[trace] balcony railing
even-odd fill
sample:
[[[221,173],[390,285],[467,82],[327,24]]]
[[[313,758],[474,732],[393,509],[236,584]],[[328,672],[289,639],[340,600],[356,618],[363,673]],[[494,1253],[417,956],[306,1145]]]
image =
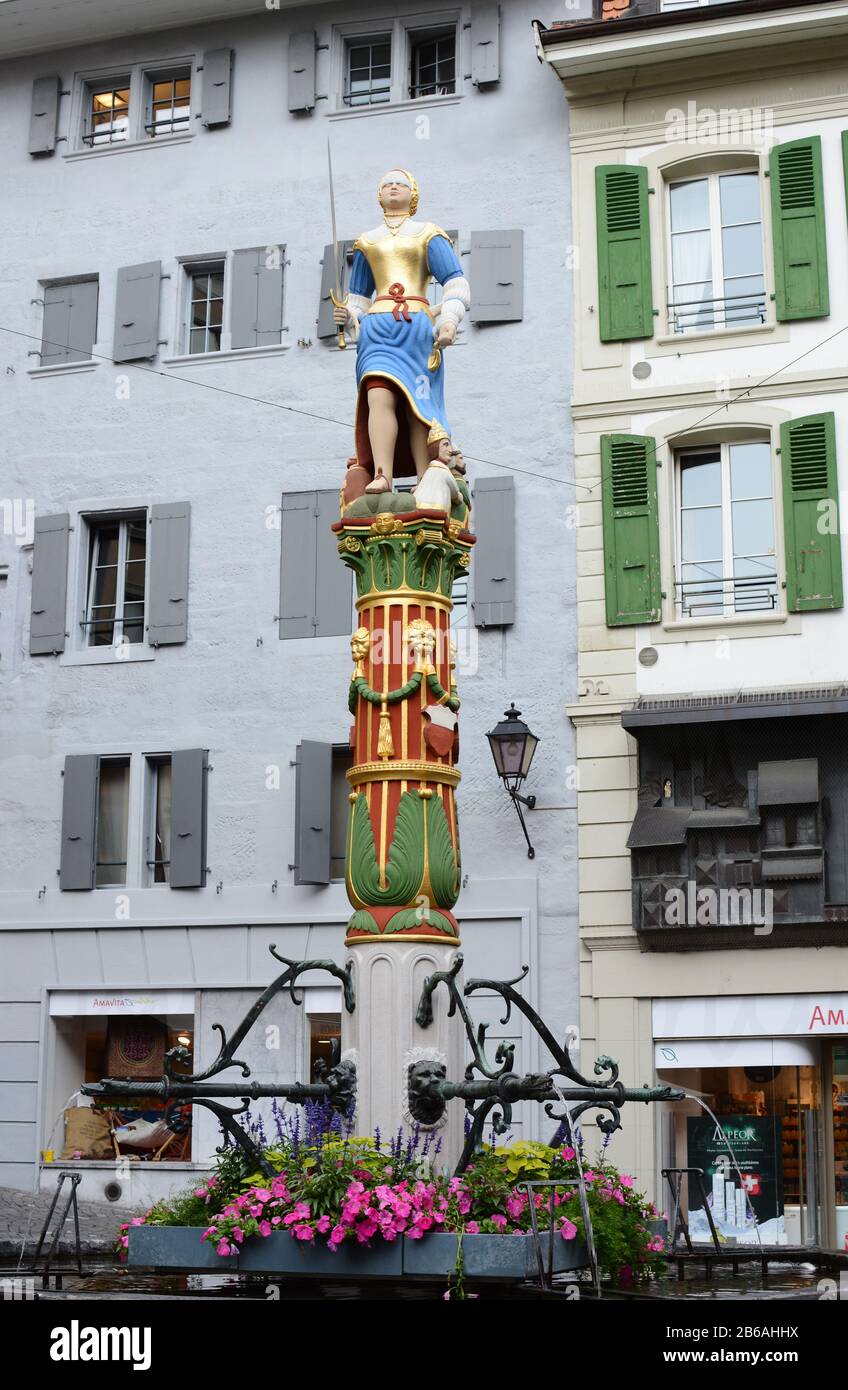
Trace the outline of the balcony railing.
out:
[[[747,613],[778,610],[778,575],[767,571],[761,576],[743,578],[734,576],[674,581],[676,615],[683,618],[719,616],[729,613]]]
[[[721,328],[741,327],[747,324],[763,324],[766,320],[766,299],[765,290],[751,293],[727,296],[722,298],[701,298],[689,301],[673,300],[667,304],[671,332],[677,334]]]

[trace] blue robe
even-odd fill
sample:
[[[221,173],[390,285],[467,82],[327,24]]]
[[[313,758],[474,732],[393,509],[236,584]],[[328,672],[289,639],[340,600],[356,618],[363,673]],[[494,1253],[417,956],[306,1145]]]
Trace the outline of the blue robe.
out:
[[[430,370],[428,364],[434,343],[433,324],[429,314],[423,311],[410,313],[410,320],[396,319],[392,312],[362,314],[357,345],[356,370],[358,395],[356,437],[359,462],[373,468],[367,436],[367,406],[364,382],[367,377],[386,376],[401,390],[414,414],[428,426],[436,419],[450,435],[444,400],[444,357],[435,371]],[[463,270],[450,240],[445,235],[434,235],[430,240],[427,249],[429,271],[442,287],[454,278],[463,276]],[[349,286],[350,293],[370,298],[375,292],[375,280],[365,254],[358,249],[354,255]],[[410,453],[404,421],[401,425],[396,453],[395,476],[414,476],[416,470]]]

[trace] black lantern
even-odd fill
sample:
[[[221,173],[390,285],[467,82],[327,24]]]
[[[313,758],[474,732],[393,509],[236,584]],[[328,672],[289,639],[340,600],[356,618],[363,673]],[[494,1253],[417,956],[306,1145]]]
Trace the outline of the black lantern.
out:
[[[529,838],[521,807],[533,808],[537,802],[535,796],[526,797],[520,794],[519,789],[527,775],[539,740],[520,718],[521,713],[512,702],[502,721],[487,735],[497,771],[514,803],[528,847],[528,858],[535,858],[535,851]]]

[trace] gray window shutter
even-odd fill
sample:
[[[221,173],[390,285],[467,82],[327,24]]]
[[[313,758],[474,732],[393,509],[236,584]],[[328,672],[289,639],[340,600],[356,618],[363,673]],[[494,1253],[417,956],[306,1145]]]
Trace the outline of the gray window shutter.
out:
[[[69,361],[87,361],[91,359],[93,349],[97,336],[97,320],[99,285],[98,280],[87,280],[71,284],[69,357]]]
[[[330,834],[332,803],[332,745],[311,741],[303,741],[298,745],[296,763],[295,828],[295,851],[294,880],[296,884],[324,884],[330,882]]]
[[[283,323],[283,270],[285,258],[282,245],[235,251],[233,259],[230,310],[232,348],[244,348],[281,343]]]
[[[478,86],[498,82],[500,77],[500,41],[499,30],[500,20],[498,3],[487,3],[471,4],[472,83]]]
[[[59,102],[61,91],[61,78],[57,75],[38,77],[33,81],[29,138],[29,154],[34,155],[53,153],[55,149],[58,123]]]
[[[95,846],[95,831],[99,762],[97,754],[67,755],[64,765],[60,871],[60,889],[64,891],[93,889],[94,884]]]
[[[315,526],[316,494],[312,492],[285,493],[282,497],[281,528],[281,558],[279,639],[310,637],[314,635],[314,609],[317,531]]]
[[[473,322],[501,322],[522,320],[523,314],[523,231],[519,230],[501,231],[477,231],[471,233],[471,302],[470,317]]]
[[[71,285],[49,285],[44,287],[43,300],[42,342],[40,356],[41,365],[46,366],[69,361],[70,321]]]
[[[317,333],[319,339],[335,339],[337,331],[333,318],[333,306],[330,295],[331,289],[334,293],[337,282],[345,294],[349,279],[349,261],[352,255],[354,242],[349,240],[339,243],[339,273],[337,277],[333,261],[333,244],[325,245],[322,263],[322,275]]]
[[[149,560],[149,601],[147,631],[150,644],[156,646],[182,643],[187,640],[190,510],[188,500],[175,503],[153,505],[150,514]]]
[[[514,480],[511,475],[495,477],[479,478],[474,482],[472,524],[478,538],[472,558],[474,594],[473,608],[475,627],[509,626],[515,621],[515,555]]]
[[[117,363],[156,357],[158,341],[161,270],[161,261],[118,268],[114,334],[112,358]]]
[[[202,124],[207,127],[214,127],[228,124],[231,117],[231,89],[232,49],[223,48],[205,52],[203,56],[203,68],[201,98],[201,112]]]
[[[350,634],[352,614],[352,574],[339,560],[336,540],[329,527],[339,516],[338,492],[334,489],[315,492],[283,494],[282,502],[281,537],[281,576],[279,638],[319,637]]]
[[[172,755],[171,854],[169,881],[171,888],[204,887],[206,868],[206,796],[208,765],[207,749],[176,750]]]
[[[291,34],[289,41],[289,67],[288,108],[290,112],[308,112],[314,109],[316,97],[315,84],[316,44],[314,30]]]
[[[34,531],[30,640],[30,655],[55,654],[64,651],[66,635],[65,627],[70,523],[68,513],[36,517]]]
[[[349,635],[352,629],[353,593],[353,572],[340,560],[337,537],[330,529],[332,523],[339,520],[339,496],[337,490],[322,490],[317,493],[317,506],[315,636]]]

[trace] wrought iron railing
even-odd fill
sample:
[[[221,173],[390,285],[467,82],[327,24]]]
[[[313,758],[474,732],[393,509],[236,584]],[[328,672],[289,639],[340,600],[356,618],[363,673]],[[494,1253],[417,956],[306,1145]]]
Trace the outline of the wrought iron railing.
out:
[[[778,577],[776,572],[766,572],[762,576],[748,577],[727,576],[680,580],[674,582],[676,615],[683,618],[722,616],[728,613],[747,613],[778,610]]]
[[[764,290],[745,294],[685,301],[674,299],[667,304],[670,332],[677,334],[721,328],[741,327],[753,323],[766,323],[766,295]]]

